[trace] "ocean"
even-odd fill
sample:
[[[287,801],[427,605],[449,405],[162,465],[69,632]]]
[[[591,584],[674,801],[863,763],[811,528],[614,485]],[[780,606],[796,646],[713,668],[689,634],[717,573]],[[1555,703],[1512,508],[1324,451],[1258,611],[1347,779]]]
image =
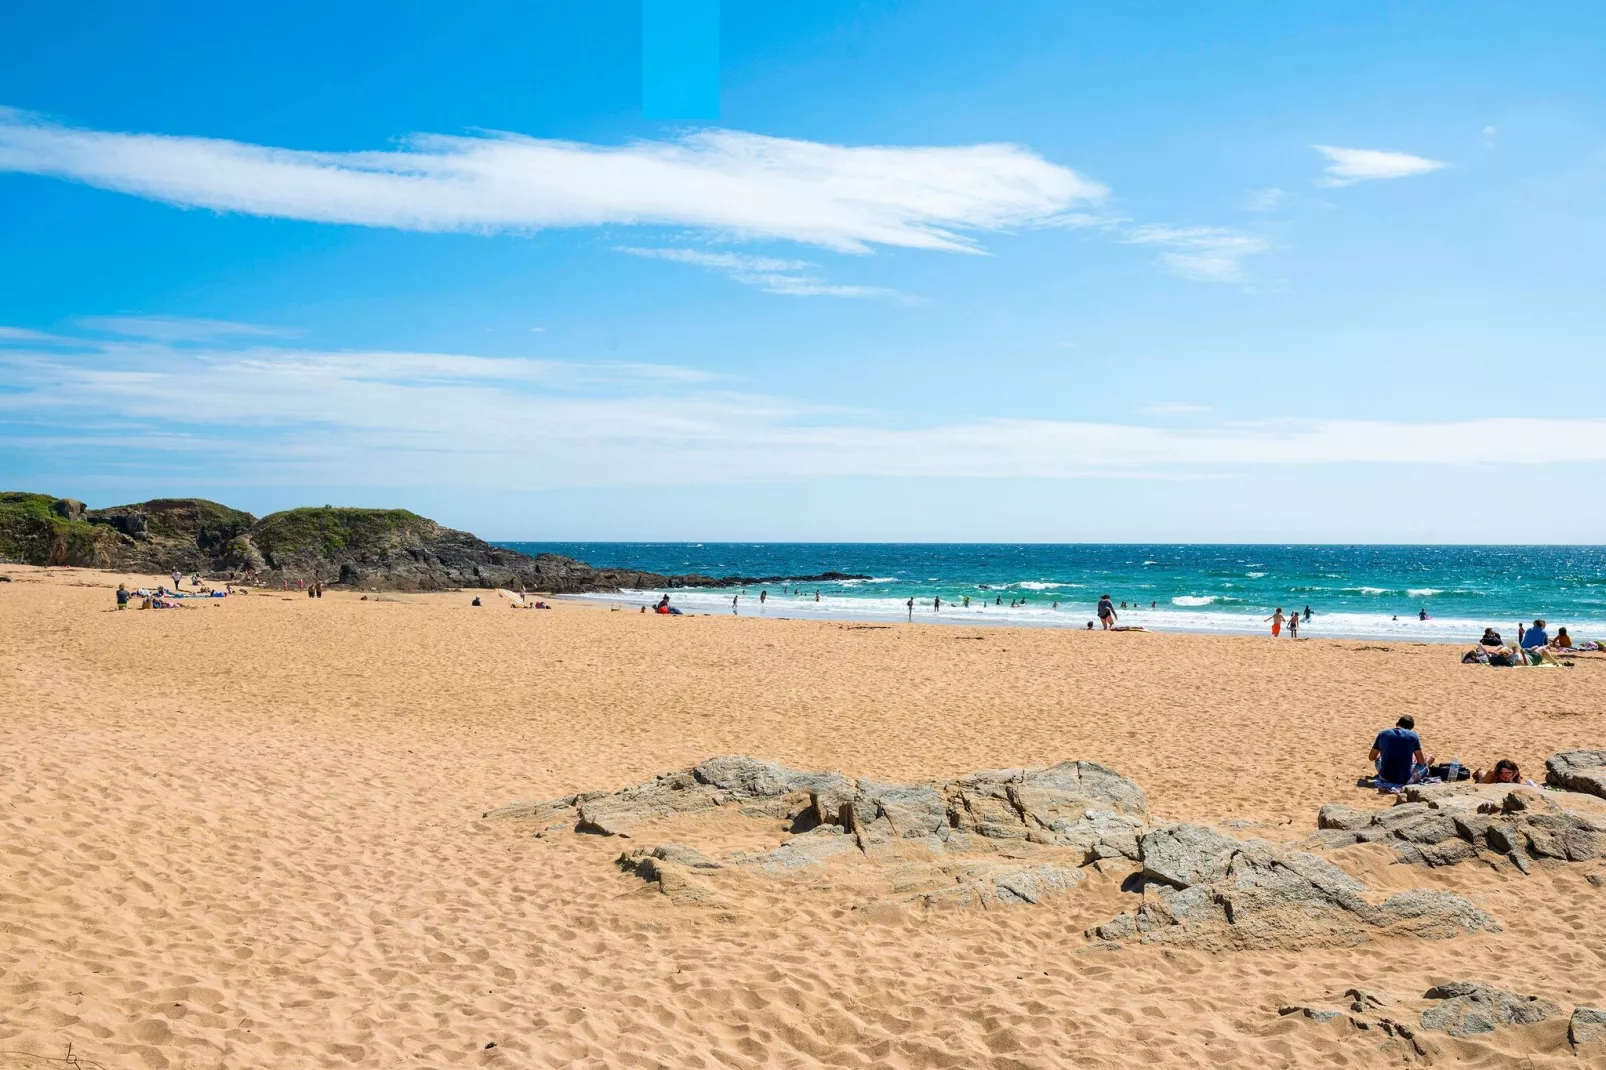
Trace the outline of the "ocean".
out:
[[[526,553],[555,552],[598,566],[625,567],[667,574],[746,575],[805,575],[832,571],[869,575],[868,580],[769,586],[762,608],[755,588],[671,591],[673,603],[686,611],[730,613],[733,595],[740,615],[878,620],[906,620],[906,600],[914,598],[916,620],[956,623],[1086,627],[1101,593],[1113,595],[1121,623],[1156,630],[1226,633],[1267,633],[1264,619],[1275,610],[1313,610],[1301,636],[1474,643],[1489,625],[1514,642],[1516,622],[1543,617],[1551,629],[1565,625],[1575,641],[1606,638],[1606,546],[1209,545],[504,542],[500,545]],[[596,596],[634,606],[657,598],[659,591]]]

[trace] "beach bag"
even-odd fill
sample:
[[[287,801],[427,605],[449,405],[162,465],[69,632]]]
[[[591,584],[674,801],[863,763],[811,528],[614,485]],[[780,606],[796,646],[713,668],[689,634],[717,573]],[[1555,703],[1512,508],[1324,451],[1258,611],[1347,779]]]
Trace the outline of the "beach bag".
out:
[[[1428,770],[1428,776],[1437,778],[1441,780],[1448,780],[1451,765],[1447,763],[1430,766]],[[1457,781],[1469,780],[1472,775],[1470,769],[1463,765],[1458,769]]]

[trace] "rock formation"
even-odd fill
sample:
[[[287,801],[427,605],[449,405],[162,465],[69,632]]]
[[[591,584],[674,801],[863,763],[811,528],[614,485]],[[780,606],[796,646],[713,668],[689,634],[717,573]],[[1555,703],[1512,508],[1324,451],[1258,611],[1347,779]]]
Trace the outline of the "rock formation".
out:
[[[504,807],[485,816],[571,825],[577,831],[630,838],[646,822],[733,805],[749,816],[787,819],[797,834],[770,850],[715,860],[683,845],[667,844],[625,852],[619,864],[649,880],[677,902],[717,902],[720,896],[696,878],[713,870],[734,868],[776,877],[807,871],[836,859],[875,867],[894,899],[933,906],[942,904],[990,906],[1041,902],[1084,881],[1081,867],[1106,859],[1133,859],[1147,816],[1147,800],[1140,786],[1098,763],[1070,760],[1051,767],[989,771],[950,781],[891,785],[830,772],[804,772],[745,757],[721,757],[614,792],[597,792]]]
[[[1209,950],[1232,948],[1290,948],[1359,944],[1380,933],[1442,938],[1480,930],[1499,931],[1498,922],[1463,898],[1449,893],[1421,890],[1400,893],[1373,905],[1364,885],[1323,858],[1259,841],[1242,841],[1199,826],[1182,824],[1150,831],[1138,840],[1143,902],[1136,912],[1123,914],[1089,932],[1098,939],[1172,943]]]
[[[1412,787],[1401,801],[1389,809],[1374,811],[1333,804],[1320,808],[1317,833],[1305,845],[1333,847],[1360,842],[1382,842],[1393,848],[1402,861],[1431,866],[1451,865],[1465,861],[1508,862],[1527,873],[1535,863],[1551,861],[1584,861],[1606,857],[1606,807],[1595,805],[1593,800],[1560,796],[1509,785],[1464,785]]]
[[[1550,786],[1570,791],[1586,793],[1606,798],[1606,750],[1580,749],[1561,752],[1550,757],[1546,762],[1547,782]]]
[[[1444,1032],[1455,1037],[1464,1037],[1493,1031],[1498,1028],[1532,1024],[1562,1013],[1562,1007],[1536,996],[1522,996],[1478,981],[1456,981],[1437,985],[1427,991],[1425,998],[1441,1002],[1423,1011],[1419,1018],[1422,1028]]]
[[[203,499],[162,499],[92,511],[75,500],[18,492],[0,492],[0,561],[102,568],[161,575],[175,570],[218,577],[251,575],[275,586],[281,581],[318,581],[366,590],[429,590],[512,587],[555,593],[740,586],[788,581],[819,582],[866,577],[834,572],[795,577],[720,577],[658,574],[626,569],[598,569],[558,554],[527,555],[503,548],[404,510],[323,507],[286,510],[262,518]]]

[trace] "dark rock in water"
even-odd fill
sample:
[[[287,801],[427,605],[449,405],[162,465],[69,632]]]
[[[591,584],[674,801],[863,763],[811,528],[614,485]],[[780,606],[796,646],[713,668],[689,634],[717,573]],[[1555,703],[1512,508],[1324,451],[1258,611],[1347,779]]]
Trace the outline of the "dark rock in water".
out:
[[[1606,1046],[1606,1010],[1588,1007],[1577,1007],[1572,1013],[1569,1024],[1569,1041],[1574,1047],[1593,1046]]]
[[[592,792],[548,801],[513,804],[485,816],[549,821],[568,819],[576,831],[630,837],[646,822],[730,806],[749,816],[788,817],[801,832],[770,850],[715,862],[675,844],[625,854],[620,863],[686,903],[699,901],[694,871],[735,867],[775,877],[810,871],[839,859],[873,867],[886,878],[895,899],[926,904],[987,907],[1042,902],[1085,881],[1081,866],[1101,859],[1137,856],[1137,838],[1147,819],[1147,800],[1139,786],[1098,763],[1073,761],[1049,767],[987,771],[951,781],[898,785],[846,777],[840,773],[801,771],[748,757],[722,756],[613,792]]]
[[[1457,981],[1439,985],[1428,990],[1424,998],[1445,1001],[1422,1012],[1420,1020],[1422,1028],[1444,1032],[1456,1037],[1464,1037],[1493,1031],[1498,1028],[1536,1023],[1562,1013],[1560,1006],[1535,996],[1523,996],[1476,981]]]
[[[1182,824],[1148,832],[1139,839],[1144,899],[1138,910],[1091,930],[1089,935],[1110,940],[1138,937],[1144,942],[1169,942],[1211,950],[1226,948],[1289,948],[1357,944],[1380,932],[1440,939],[1477,930],[1500,931],[1495,920],[1458,895],[1427,891],[1406,891],[1374,905],[1363,895],[1367,890],[1359,881],[1320,857],[1258,841],[1241,841],[1195,825]]]
[[[1547,785],[1570,791],[1583,792],[1606,798],[1606,750],[1580,749],[1557,753],[1546,761]]]
[[[1388,810],[1370,811],[1335,805],[1322,806],[1317,821],[1320,831],[1306,842],[1307,846],[1333,847],[1362,842],[1381,842],[1393,848],[1402,861],[1436,867],[1472,860],[1507,861],[1526,873],[1535,863],[1546,861],[1584,861],[1606,857],[1606,810],[1591,800],[1569,800],[1510,785],[1466,786],[1444,785],[1445,790],[1409,789],[1404,799]]]

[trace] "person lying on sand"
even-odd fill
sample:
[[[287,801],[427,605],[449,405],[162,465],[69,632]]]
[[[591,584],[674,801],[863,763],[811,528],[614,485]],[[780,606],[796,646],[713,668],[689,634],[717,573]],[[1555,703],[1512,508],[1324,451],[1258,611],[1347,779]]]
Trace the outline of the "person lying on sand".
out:
[[[1433,762],[1432,756],[1425,756],[1420,738],[1414,729],[1414,718],[1410,715],[1403,715],[1393,728],[1384,730],[1377,735],[1369,755],[1376,769],[1376,785],[1379,791],[1398,792],[1404,785],[1420,782]]]
[[[1517,763],[1509,759],[1500,759],[1490,771],[1479,770],[1474,773],[1473,780],[1479,784],[1516,784],[1521,782],[1520,772]]]

